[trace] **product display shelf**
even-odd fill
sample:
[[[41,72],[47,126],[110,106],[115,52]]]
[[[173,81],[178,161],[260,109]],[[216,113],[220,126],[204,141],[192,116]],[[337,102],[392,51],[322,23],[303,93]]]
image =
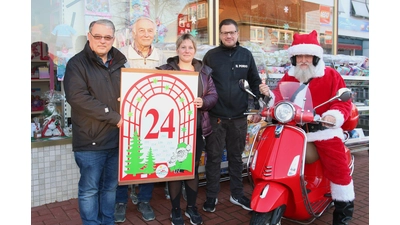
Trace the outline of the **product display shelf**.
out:
[[[47,91],[50,90],[50,79],[48,78],[40,78],[38,68],[43,66],[47,66],[49,62],[48,60],[44,60],[34,59],[32,60],[31,61],[31,94],[32,94],[31,98],[34,98],[41,97],[42,94]],[[31,118],[36,117],[40,117],[40,116],[44,111],[44,103],[43,99],[37,100],[39,99],[32,99]],[[35,104],[34,101],[38,101]]]
[[[346,80],[363,81],[369,81],[369,76],[352,76],[342,75],[343,79]],[[282,78],[284,74],[268,74],[268,77],[272,79],[278,79]]]
[[[346,83],[347,87],[351,89],[354,95],[353,100],[358,110],[360,118],[359,119],[359,123],[356,129],[359,137],[355,138],[351,138],[346,141],[345,145],[350,148],[351,152],[356,152],[370,149],[369,148],[369,135],[368,137],[369,119],[369,76],[348,76],[344,75],[342,76]],[[268,83],[271,88],[275,87],[280,78],[284,75],[282,74],[268,74]]]
[[[369,110],[369,106],[365,104],[365,100],[368,100],[369,78],[368,76],[342,76],[345,81],[347,85],[355,94],[355,102],[357,107],[359,111],[367,111]],[[268,83],[270,87],[275,87],[280,78],[282,78],[283,74],[268,74]]]
[[[50,90],[59,91],[57,86],[63,86],[60,81],[57,81],[55,77],[56,72],[56,68],[51,60],[31,59],[31,85],[32,97],[37,96],[43,97],[43,94]],[[63,98],[60,102],[56,102],[56,107],[60,114],[62,118],[61,124],[63,128],[67,123],[67,103]],[[57,145],[58,136],[53,138],[47,138],[31,139],[32,145],[37,146],[49,146],[53,144]],[[43,124],[43,117],[42,115],[46,106],[46,99],[41,98],[42,103],[41,108],[31,108],[31,115],[32,123],[34,117],[38,117],[41,125]],[[48,78],[44,78],[36,77],[32,76],[39,67],[48,67]],[[65,90],[61,90],[62,95]],[[68,136],[64,138],[68,140]]]

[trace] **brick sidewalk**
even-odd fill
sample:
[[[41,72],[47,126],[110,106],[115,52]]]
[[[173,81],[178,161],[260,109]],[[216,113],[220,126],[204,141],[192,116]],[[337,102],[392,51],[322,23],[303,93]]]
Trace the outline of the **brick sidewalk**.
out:
[[[205,187],[200,187],[197,205],[204,222],[203,224],[210,225],[218,224],[221,225],[229,225],[248,224],[252,215],[247,211],[238,206],[233,205],[229,200],[230,191],[229,190],[229,181],[221,182],[221,191],[219,195],[219,200],[214,213],[205,212],[201,209],[205,198]],[[369,155],[368,151],[361,151],[353,154],[355,158],[355,168],[353,176],[356,194],[354,218],[349,224],[353,224],[362,225],[369,224]],[[31,208],[31,225],[79,225],[81,222],[79,215],[77,198],[66,201],[53,203]],[[129,225],[133,224],[137,225],[150,224],[148,225],[170,224],[170,209],[171,207],[170,200],[165,199],[164,190],[165,183],[158,183],[155,187],[151,203],[156,215],[156,220],[148,222],[142,220],[141,215],[131,201],[129,201],[127,211],[126,221],[118,225]],[[322,225],[331,224],[333,208],[331,208],[311,224]],[[251,187],[246,176],[244,179],[245,194],[249,197],[251,196]],[[286,221],[282,221],[282,225],[294,225],[295,223]],[[182,197],[181,204],[182,209],[186,207],[186,203]],[[189,219],[184,216],[185,220],[185,224],[190,224]]]

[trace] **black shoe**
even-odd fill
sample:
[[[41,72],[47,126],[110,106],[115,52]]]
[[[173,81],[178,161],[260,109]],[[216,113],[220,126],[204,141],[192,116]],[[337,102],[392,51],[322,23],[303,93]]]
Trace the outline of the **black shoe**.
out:
[[[184,221],[182,215],[181,210],[180,208],[176,208],[171,210],[171,216],[170,214],[172,221],[171,219],[171,224],[174,225],[184,225]]]
[[[216,203],[217,205],[218,199],[216,198],[211,198],[207,197],[206,201],[203,206],[203,210],[207,212],[214,212],[216,208],[215,207]]]
[[[116,203],[115,206],[115,210],[114,215],[115,221],[116,223],[120,223],[124,222],[126,218],[125,219],[127,204],[123,203]]]
[[[137,207],[138,211],[142,213],[142,218],[146,221],[150,221],[155,219],[155,215],[153,210],[149,203],[150,202],[139,202]]]
[[[187,207],[186,210],[185,215],[190,218],[190,220],[191,224],[196,225],[202,224],[203,222],[201,215],[198,213],[196,205],[191,207]]]
[[[243,196],[239,198],[236,198],[232,196],[230,196],[230,202],[236,205],[238,205],[242,207],[244,209],[249,211],[253,211],[252,210],[250,206],[250,201],[247,197]]]
[[[349,202],[335,201],[334,200],[335,211],[334,209],[333,216],[333,225],[347,225],[350,220],[352,219],[354,208],[354,201]]]

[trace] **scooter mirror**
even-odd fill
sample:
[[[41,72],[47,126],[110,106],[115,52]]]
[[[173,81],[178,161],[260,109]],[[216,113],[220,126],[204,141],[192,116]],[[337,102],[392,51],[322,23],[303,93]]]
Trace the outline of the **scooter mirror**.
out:
[[[347,101],[351,99],[352,97],[352,91],[348,88],[341,88],[340,90],[339,88],[337,95],[339,100],[342,101]]]
[[[252,95],[252,96],[256,98],[256,95],[252,93],[251,89],[247,80],[244,79],[240,79],[239,82],[239,87],[246,92]],[[263,107],[267,105],[261,97],[258,100],[260,107]]]
[[[247,80],[244,79],[240,79],[239,82],[239,87],[243,90],[250,94],[254,97],[256,97],[252,92],[248,83]]]
[[[327,101],[315,107],[314,110],[319,107],[328,103],[334,100],[347,101],[352,98],[352,91],[348,88],[342,88],[340,89],[339,89],[336,95]]]

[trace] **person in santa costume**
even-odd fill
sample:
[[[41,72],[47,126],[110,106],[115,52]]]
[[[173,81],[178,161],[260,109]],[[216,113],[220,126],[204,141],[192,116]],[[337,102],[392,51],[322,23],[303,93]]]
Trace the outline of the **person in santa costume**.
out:
[[[331,193],[335,208],[333,215],[333,225],[339,225],[346,224],[352,217],[354,209],[354,205],[355,193],[350,169],[346,162],[343,130],[341,127],[350,115],[352,107],[351,101],[344,102],[340,101],[333,101],[316,109],[316,114],[321,115],[322,120],[335,124],[334,126],[322,124],[318,127],[311,130],[310,127],[303,127],[307,133],[308,142],[314,142],[324,169],[324,175],[331,181]],[[294,34],[292,44],[288,51],[292,66],[279,82],[276,89],[272,90],[264,83],[259,85],[260,93],[266,96],[265,100],[269,106],[279,100],[279,84],[282,82],[298,82],[307,85],[311,93],[314,107],[319,105],[336,95],[337,91],[342,88],[347,86],[340,74],[334,68],[326,67],[322,59],[323,55],[323,50],[318,41],[317,34],[315,30],[308,34]]]

